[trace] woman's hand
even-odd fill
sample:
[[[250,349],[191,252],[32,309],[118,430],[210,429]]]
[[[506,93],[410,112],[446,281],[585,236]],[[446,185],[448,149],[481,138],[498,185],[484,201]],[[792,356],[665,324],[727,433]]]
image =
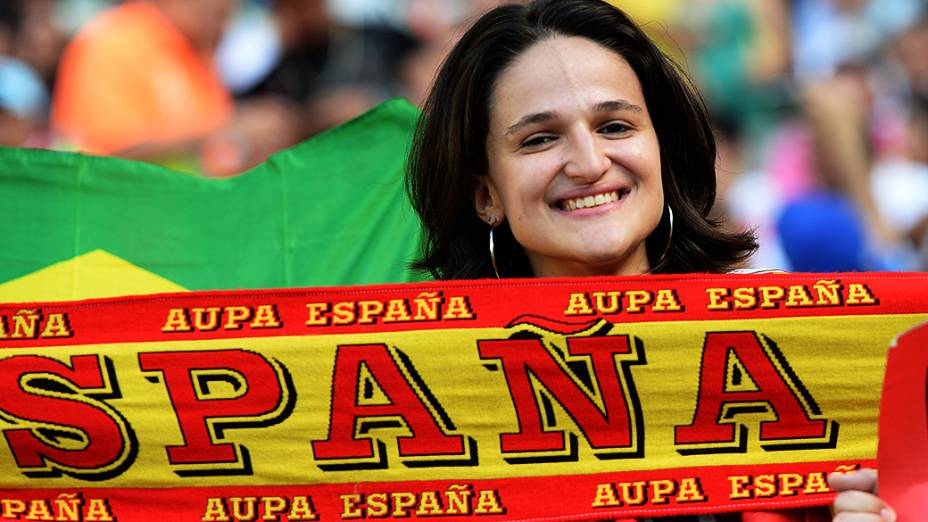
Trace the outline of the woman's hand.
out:
[[[872,469],[864,469],[850,474],[838,473],[833,473],[828,476],[828,482],[832,489],[839,493],[834,502],[834,522],[895,522],[897,517],[894,511],[881,499],[876,495],[877,481],[877,473]]]

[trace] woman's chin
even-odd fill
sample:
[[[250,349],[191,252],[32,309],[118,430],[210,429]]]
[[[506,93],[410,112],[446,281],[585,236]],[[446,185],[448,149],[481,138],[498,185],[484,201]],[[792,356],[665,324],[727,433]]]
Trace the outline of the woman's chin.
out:
[[[574,256],[570,259],[558,260],[547,259],[540,263],[532,263],[535,270],[535,276],[552,277],[556,276],[565,277],[612,276],[624,276],[641,275],[647,273],[649,268],[646,253],[637,251],[627,255],[616,255],[615,251],[587,251],[578,256]]]

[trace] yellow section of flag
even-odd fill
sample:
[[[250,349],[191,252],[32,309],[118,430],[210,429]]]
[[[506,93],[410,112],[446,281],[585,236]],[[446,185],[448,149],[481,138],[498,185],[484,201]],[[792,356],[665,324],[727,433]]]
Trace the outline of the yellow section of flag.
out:
[[[54,264],[43,269],[0,284],[0,303],[73,300],[171,292],[183,292],[184,288],[162,277],[141,268],[103,250],[97,250]]]

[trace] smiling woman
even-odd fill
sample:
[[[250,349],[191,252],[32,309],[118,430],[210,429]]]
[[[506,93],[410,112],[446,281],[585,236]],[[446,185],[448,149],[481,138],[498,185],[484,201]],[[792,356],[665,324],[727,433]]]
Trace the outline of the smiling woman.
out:
[[[526,5],[507,5],[488,12],[468,30],[444,62],[422,113],[410,157],[408,184],[411,198],[426,228],[425,252],[416,265],[438,278],[535,277],[727,271],[746,258],[756,246],[752,233],[729,233],[707,217],[715,198],[715,144],[704,105],[685,75],[619,10],[599,0],[541,0]]]
[[[525,5],[507,5],[493,9],[476,21],[452,50],[438,74],[419,121],[409,161],[406,187],[426,230],[423,257],[414,265],[440,279],[623,275],[729,271],[757,247],[752,232],[730,233],[708,217],[716,195],[715,144],[704,105],[689,80],[623,12],[600,0],[534,0]],[[718,515],[717,521],[804,522],[831,520],[828,509],[813,511]]]
[[[414,265],[440,279],[619,275],[729,271],[757,247],[752,233],[729,233],[708,217],[715,198],[715,144],[705,107],[689,80],[623,12],[600,0],[536,0],[524,5],[506,5],[487,12],[464,34],[441,67],[419,121],[409,159],[407,189],[426,230],[422,256]],[[820,510],[690,517],[689,521],[818,522],[832,519],[827,509]]]

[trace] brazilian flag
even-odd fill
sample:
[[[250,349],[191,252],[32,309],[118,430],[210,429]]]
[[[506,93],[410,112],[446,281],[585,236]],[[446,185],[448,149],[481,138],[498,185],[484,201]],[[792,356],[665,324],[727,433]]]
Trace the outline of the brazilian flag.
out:
[[[418,111],[405,101],[395,99],[356,119],[270,158],[266,163],[232,179],[211,179],[190,176],[146,163],[40,150],[0,149],[0,302],[60,300],[190,290],[270,288],[408,282],[423,278],[407,268],[419,249],[420,225],[406,198],[403,183],[404,165]]]

